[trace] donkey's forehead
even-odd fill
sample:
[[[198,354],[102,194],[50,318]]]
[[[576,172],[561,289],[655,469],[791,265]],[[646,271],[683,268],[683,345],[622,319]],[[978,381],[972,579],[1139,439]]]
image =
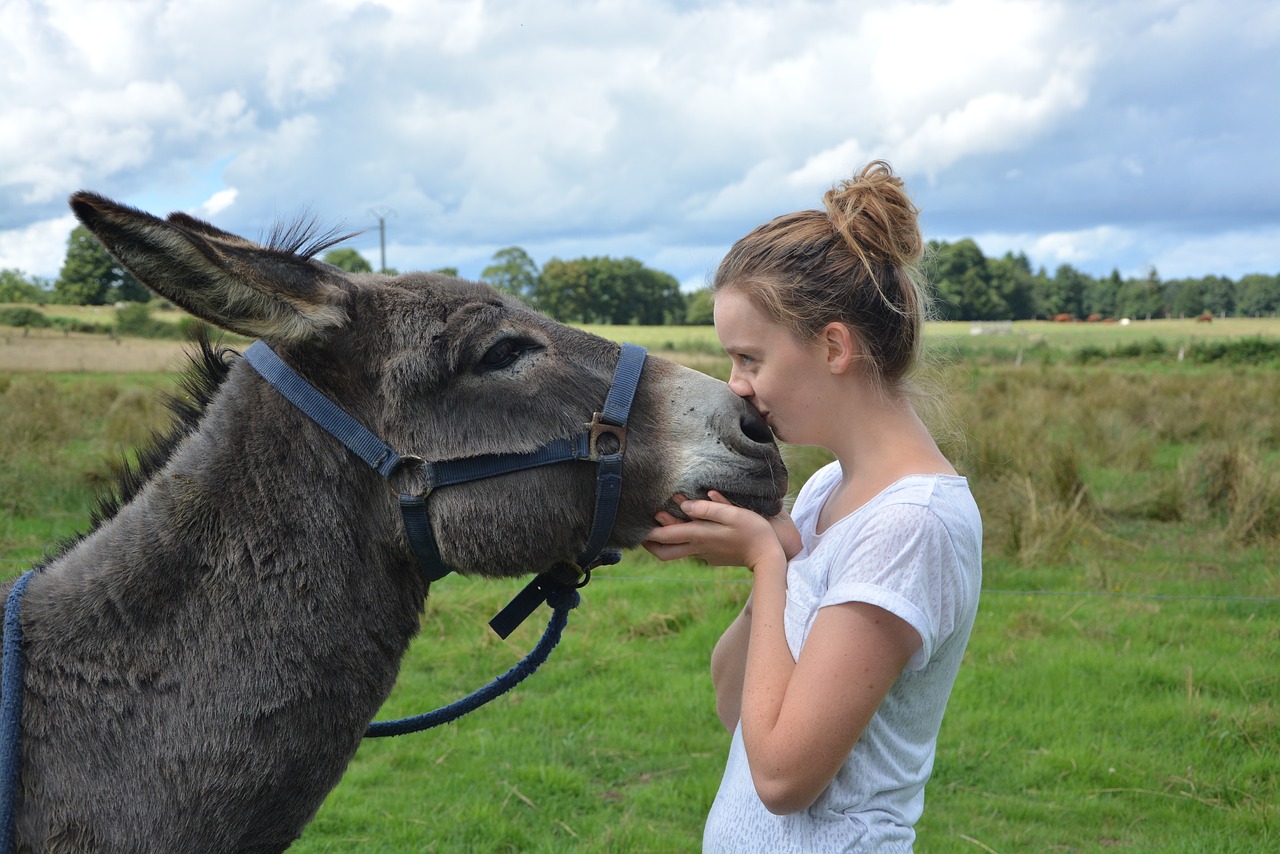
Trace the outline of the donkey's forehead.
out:
[[[477,322],[494,321],[510,314],[536,316],[527,307],[486,285],[432,274],[409,274],[390,279],[380,277],[363,279],[357,296],[371,321],[384,327],[386,332],[414,337],[427,330],[435,330],[461,322]]]
[[[451,311],[462,305],[474,303],[487,303],[496,306],[504,305],[504,296],[487,285],[436,274],[412,273],[391,278],[374,275],[364,277],[360,282],[362,294],[367,298],[391,308],[419,309],[423,306],[438,305],[443,309]]]

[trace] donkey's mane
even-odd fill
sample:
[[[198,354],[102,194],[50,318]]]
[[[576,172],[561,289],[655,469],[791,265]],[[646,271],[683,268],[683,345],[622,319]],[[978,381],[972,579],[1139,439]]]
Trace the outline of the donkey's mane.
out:
[[[304,259],[311,259],[324,250],[360,235],[362,231],[348,232],[344,233],[341,227],[325,227],[314,215],[303,213],[291,220],[277,222],[273,226],[264,244],[267,248],[298,256]]]
[[[192,331],[192,346],[187,351],[188,363],[181,373],[177,390],[163,394],[162,400],[172,416],[167,429],[152,432],[148,441],[137,449],[136,463],[122,457],[115,484],[97,496],[95,509],[91,512],[89,530],[74,535],[57,544],[40,563],[41,567],[66,553],[81,541],[115,517],[167,463],[183,439],[195,432],[208,406],[230,371],[230,361],[238,352],[210,340],[208,325],[195,322]]]

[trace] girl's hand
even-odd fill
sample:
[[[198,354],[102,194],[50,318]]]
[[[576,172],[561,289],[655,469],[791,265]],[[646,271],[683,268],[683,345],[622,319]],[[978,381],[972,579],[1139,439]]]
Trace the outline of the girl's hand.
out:
[[[689,500],[677,495],[681,510],[689,519],[682,522],[666,512],[657,516],[660,526],[652,530],[643,545],[660,560],[697,556],[713,566],[744,566],[753,569],[765,563],[786,565],[786,553],[773,524],[756,513],[736,506],[718,492],[710,491],[708,500]]]

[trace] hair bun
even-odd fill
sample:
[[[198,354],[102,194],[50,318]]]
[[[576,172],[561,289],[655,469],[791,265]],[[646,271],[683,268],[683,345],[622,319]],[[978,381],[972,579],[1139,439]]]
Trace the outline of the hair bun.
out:
[[[885,161],[875,160],[849,179],[845,179],[824,194],[823,200],[827,215],[833,227],[871,272],[877,264],[887,264],[910,269],[918,265],[923,254],[924,245],[918,222],[919,211],[907,195],[903,182]]]

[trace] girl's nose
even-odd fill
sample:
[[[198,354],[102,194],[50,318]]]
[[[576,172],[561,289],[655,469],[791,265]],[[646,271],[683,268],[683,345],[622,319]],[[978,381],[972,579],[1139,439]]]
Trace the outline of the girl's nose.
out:
[[[737,370],[735,369],[731,371],[728,385],[731,391],[735,394],[745,399],[749,399],[752,394],[752,389],[749,383],[741,377]]]

